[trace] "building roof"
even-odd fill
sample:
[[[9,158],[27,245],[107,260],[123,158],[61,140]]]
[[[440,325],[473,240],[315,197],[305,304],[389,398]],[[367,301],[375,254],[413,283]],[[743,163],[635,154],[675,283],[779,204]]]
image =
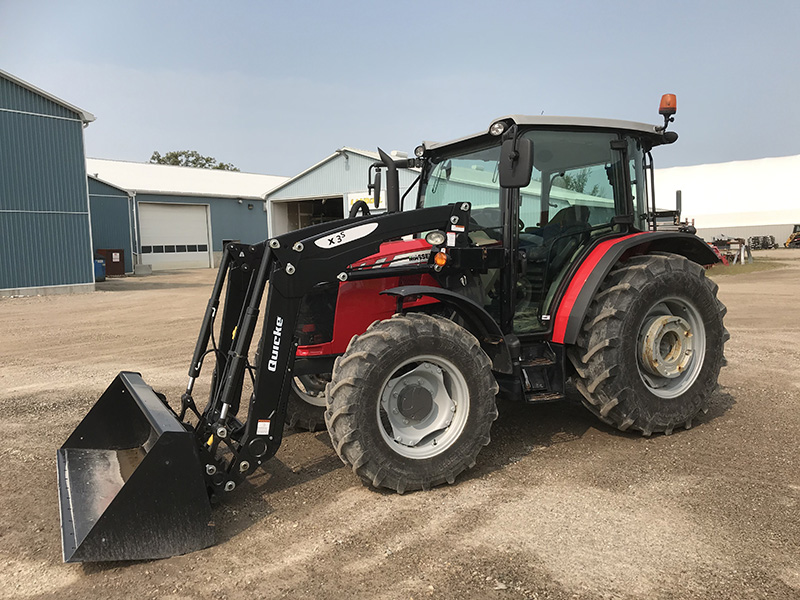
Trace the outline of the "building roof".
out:
[[[78,114],[83,122],[87,124],[96,120],[96,117],[91,113],[67,102],[9,73],[0,69],[0,76],[4,77],[24,88],[48,99],[53,102],[62,106]]]
[[[263,194],[264,199],[297,181],[334,159],[342,155],[346,156],[348,152],[356,154],[376,161],[380,159],[378,153],[367,151],[345,146],[338,149],[327,157],[296,175],[287,179],[270,190]]]
[[[91,158],[87,158],[87,174],[91,177],[129,192],[156,194],[262,199],[263,195],[286,181],[288,177],[218,170]]]

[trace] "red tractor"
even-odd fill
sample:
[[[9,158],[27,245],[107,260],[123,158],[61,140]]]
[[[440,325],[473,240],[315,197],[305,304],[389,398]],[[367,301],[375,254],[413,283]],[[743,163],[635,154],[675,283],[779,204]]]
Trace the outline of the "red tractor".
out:
[[[382,152],[374,178],[387,177],[387,214],[372,216],[362,203],[348,219],[291,232],[254,245],[231,244],[226,248],[194,353],[180,409],[175,411],[136,374],[122,371],[57,454],[65,561],[119,560],[164,557],[213,544],[210,500],[224,496],[278,451],[285,423],[316,430],[326,424],[336,453],[367,484],[403,492],[454,482],[489,442],[498,397],[530,404],[563,399],[567,380],[572,379],[588,409],[606,424],[647,435],[687,427],[707,406],[723,362],[725,310],[702,266],[719,261],[705,243],[690,232],[657,230],[651,149],[678,139],[667,127],[674,112],[674,95],[662,99],[663,126],[599,119],[511,116],[495,120],[486,131],[447,143],[419,145],[413,159],[396,160]],[[397,169],[417,169],[417,209],[401,212]],[[215,358],[209,401],[201,409],[191,395],[208,353]],[[251,361],[250,348],[268,284],[261,339]],[[252,378],[252,392],[241,406],[244,377]]]

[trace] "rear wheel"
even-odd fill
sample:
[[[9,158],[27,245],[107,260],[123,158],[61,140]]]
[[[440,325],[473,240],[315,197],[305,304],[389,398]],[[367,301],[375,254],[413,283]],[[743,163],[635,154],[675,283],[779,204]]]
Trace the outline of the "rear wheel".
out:
[[[577,372],[576,385],[587,408],[605,422],[623,430],[639,430],[646,436],[656,432],[670,433],[678,426],[689,428],[698,412],[707,410],[709,398],[716,386],[719,372],[724,361],[723,348],[729,336],[722,322],[727,309],[716,297],[717,285],[705,277],[703,268],[681,256],[670,254],[656,254],[634,257],[611,272],[601,286],[589,309],[576,345],[570,352],[570,358]]]
[[[498,388],[491,371],[491,363],[473,335],[446,318],[418,314],[407,314],[374,323],[364,334],[353,339],[344,355],[337,359],[328,391],[328,408],[325,417],[334,447],[342,460],[368,484],[404,492],[453,482],[460,473],[473,466],[480,450],[489,443],[491,425],[497,417],[495,398]]]

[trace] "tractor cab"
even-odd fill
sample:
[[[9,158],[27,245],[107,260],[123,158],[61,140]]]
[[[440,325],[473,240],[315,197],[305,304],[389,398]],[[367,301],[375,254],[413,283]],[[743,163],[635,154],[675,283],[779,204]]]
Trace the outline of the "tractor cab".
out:
[[[480,275],[480,302],[507,333],[541,335],[551,330],[554,299],[571,266],[595,241],[610,235],[648,229],[648,189],[646,171],[652,166],[648,154],[653,146],[673,141],[678,137],[655,126],[621,121],[551,117],[510,116],[494,121],[488,131],[445,144],[424,144],[415,151],[423,160],[417,208],[445,205],[465,201],[472,203],[469,240],[478,247],[503,247],[509,255],[502,268],[490,269]],[[515,170],[523,179],[506,183],[503,168],[515,161],[529,162]]]

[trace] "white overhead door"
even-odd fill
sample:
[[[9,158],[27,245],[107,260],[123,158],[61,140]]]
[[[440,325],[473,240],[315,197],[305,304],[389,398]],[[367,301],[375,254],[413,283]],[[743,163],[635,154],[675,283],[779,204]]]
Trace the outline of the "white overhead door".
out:
[[[204,205],[138,203],[141,238],[142,263],[151,265],[154,270],[193,268],[207,268],[213,265],[209,231],[208,207]]]

